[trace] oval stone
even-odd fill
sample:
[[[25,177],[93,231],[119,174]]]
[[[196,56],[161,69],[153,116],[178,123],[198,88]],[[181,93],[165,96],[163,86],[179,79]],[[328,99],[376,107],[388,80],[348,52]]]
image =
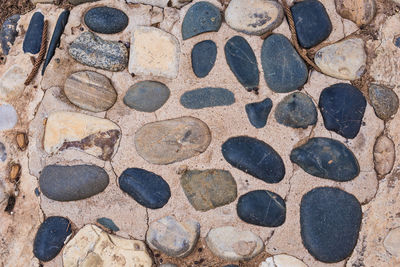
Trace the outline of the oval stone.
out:
[[[290,157],[292,162],[297,164],[305,171],[311,175],[340,182],[343,182],[351,180],[358,176],[360,170],[358,162],[352,151],[348,149],[345,145],[340,142],[333,139],[319,137],[321,138],[311,138],[307,143],[292,150]]]
[[[21,15],[17,14],[6,19],[1,27],[0,32],[0,44],[2,51],[3,55],[8,55],[9,51],[11,47],[14,43],[16,38],[18,35],[17,27],[20,16]]]
[[[272,101],[270,98],[266,98],[266,99],[260,102],[246,104],[245,109],[250,122],[254,127],[258,129],[262,128],[267,124],[267,120],[273,105]]]
[[[123,172],[119,178],[119,185],[122,191],[126,192],[130,196],[141,205],[147,208],[153,209],[157,209],[161,208],[166,205],[168,201],[171,196],[170,188],[167,182],[160,176],[146,170],[137,168],[128,168]]]
[[[281,181],[285,174],[285,167],[282,159],[278,153],[269,145],[264,142],[257,139],[246,136],[240,136],[236,137],[233,137],[227,140],[222,146],[222,153],[226,161],[234,167],[239,169],[251,175],[268,183],[277,183]]]
[[[267,227],[276,227],[280,226],[285,222],[286,216],[286,205],[283,199],[278,195],[272,192],[265,190],[255,190],[257,191],[252,191],[245,194],[240,197],[237,204],[237,213],[240,219],[250,224]]]
[[[376,13],[377,7],[375,0],[335,0],[336,10],[339,15],[344,18],[352,21],[358,25],[359,27],[364,26],[370,23],[373,19]],[[396,2],[397,0],[393,0]]]
[[[197,77],[202,78],[208,75],[215,63],[217,54],[217,47],[214,41],[209,40],[205,40],[196,44],[193,48],[191,53],[191,57],[192,67],[193,71]]]
[[[129,21],[128,17],[124,12],[120,10],[115,8],[108,7],[102,6],[104,7],[95,7],[87,11],[84,17],[84,22],[92,31],[105,34],[114,34],[123,31],[127,26]]]
[[[48,217],[40,226],[36,234],[33,246],[33,252],[35,256],[40,260],[46,262],[54,259],[63,247],[66,240],[72,233],[71,227],[71,223],[68,219],[63,217],[54,216],[52,217]]]
[[[109,109],[113,106],[117,99],[117,94],[109,79],[103,75],[92,71],[81,71],[72,74],[68,77],[65,83],[64,88],[64,92],[68,99],[70,101],[75,105],[83,109],[94,112],[100,112],[105,111]]]
[[[301,234],[304,245],[311,255],[320,261],[328,263],[333,263],[341,261],[350,256],[357,242],[361,224],[362,214],[361,206],[357,199],[352,195],[337,188],[327,187],[316,188],[304,195],[301,202],[300,213]]]
[[[43,194],[50,199],[58,201],[74,201],[88,198],[104,191],[109,183],[109,175],[101,168],[94,165],[77,165],[71,166],[49,165],[42,170],[39,180],[40,189]]]
[[[201,88],[186,92],[181,96],[180,102],[185,108],[192,109],[200,109],[210,107],[223,106],[227,106],[231,105],[235,102],[235,98],[233,93],[227,89],[221,88],[212,88],[209,87],[205,88]]]
[[[23,44],[23,49],[24,53],[28,53],[35,54],[39,53],[41,45],[43,31],[44,25],[44,18],[43,14],[39,11],[34,13],[29,24],[27,32],[26,32]]]
[[[184,160],[198,155],[204,152],[211,142],[211,132],[207,125],[202,121],[196,118],[190,117],[183,117],[179,118],[155,122],[146,124],[136,132],[135,139],[135,144],[138,154],[150,163],[165,165]]]
[[[16,111],[12,105],[6,104],[0,104],[0,131],[10,130],[10,129],[14,128],[18,120],[18,115]]]
[[[375,143],[373,152],[374,158],[374,166],[377,174],[382,178],[387,174],[389,174],[393,168],[396,156],[395,144],[392,139],[385,135],[382,135],[377,138]]]
[[[369,97],[372,105],[377,116],[378,117],[383,120],[388,120],[397,113],[399,106],[399,99],[397,95],[393,90],[381,85],[373,84],[369,88]]]
[[[280,34],[273,34],[264,40],[262,47],[261,58],[261,62],[263,67],[265,80],[269,88],[273,91],[279,93],[287,93],[298,89],[304,85],[308,77],[308,69],[304,62],[287,38]]]

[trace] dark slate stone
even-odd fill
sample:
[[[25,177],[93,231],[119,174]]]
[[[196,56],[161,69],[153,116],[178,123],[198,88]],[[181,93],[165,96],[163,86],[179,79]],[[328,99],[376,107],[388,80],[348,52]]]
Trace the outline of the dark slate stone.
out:
[[[273,34],[264,40],[262,47],[261,58],[261,62],[263,67],[265,79],[269,88],[275,92],[280,93],[287,93],[298,89],[304,85],[308,77],[308,69],[304,62],[287,38],[280,34]]]
[[[362,217],[361,205],[354,196],[337,188],[323,187],[316,188],[304,195],[301,202],[300,214],[301,234],[304,245],[307,249],[317,260],[328,263],[333,263],[341,261],[350,256],[357,242],[359,234]]]
[[[101,168],[94,165],[77,165],[71,166],[49,165],[43,169],[39,179],[39,183],[41,191],[44,195],[50,199],[58,201],[74,201],[88,198],[97,194],[105,190],[109,183],[109,175]]]
[[[228,265],[222,266],[225,267],[240,267],[238,265],[230,264]]]
[[[398,38],[395,38],[394,42],[395,46],[399,47],[400,49],[400,37],[396,37]]]
[[[239,36],[235,36],[228,40],[225,46],[225,52],[226,60],[231,70],[240,83],[249,91],[255,90],[257,93],[259,84],[259,71],[257,63],[256,57],[251,47],[247,41],[243,37]]]
[[[217,7],[210,3],[202,1],[196,3],[190,7],[185,16],[182,25],[182,34],[183,40],[185,40],[198,35],[202,33],[209,32],[216,32],[219,30],[222,21],[220,11]]]
[[[42,13],[40,12],[35,12],[31,19],[28,29],[25,35],[25,38],[23,44],[23,49],[24,53],[28,53],[37,54],[40,50],[43,31],[44,23],[44,17]]]
[[[191,58],[192,65],[193,71],[197,77],[202,78],[208,75],[215,63],[217,54],[217,47],[214,41],[209,40],[205,40],[196,44],[192,49]]]
[[[70,12],[69,10],[64,10],[60,15],[58,19],[51,39],[47,54],[42,70],[42,75],[44,75],[45,70],[50,62],[55,53],[56,48],[59,47],[61,35],[63,34],[66,24],[67,24]]]
[[[39,197],[41,193],[40,192],[38,187],[36,187],[34,191],[35,195],[38,197]]]
[[[349,139],[352,139],[356,137],[360,129],[366,106],[366,100],[362,93],[355,87],[349,84],[339,83],[340,84],[335,84],[323,90],[320,96],[319,103],[319,107],[321,111],[326,129],[333,131],[342,136]]]
[[[222,146],[222,153],[226,161],[234,167],[239,169],[251,175],[268,183],[277,183],[281,181],[285,174],[285,167],[283,161],[278,153],[270,146],[264,142],[257,139],[245,136],[240,136],[236,137],[233,137],[227,140]]]
[[[240,219],[250,224],[267,227],[276,227],[280,226],[285,222],[286,216],[286,205],[283,199],[278,195],[272,192],[265,190],[256,190],[245,194],[240,197],[237,204],[237,213]]]
[[[19,19],[20,19],[20,15],[17,14],[10,17],[5,20],[0,30],[0,43],[2,50],[3,55],[8,55],[10,48],[14,43],[15,40],[18,35],[17,27]]]
[[[71,227],[71,223],[68,219],[63,217],[54,216],[52,217],[48,217],[40,226],[36,234],[33,246],[33,252],[35,256],[40,260],[46,262],[54,259],[64,246],[64,243],[68,236],[72,234]]]
[[[245,108],[248,118],[251,124],[256,128],[262,128],[266,125],[268,117],[273,106],[272,100],[270,98],[266,98],[266,99],[260,102],[252,103],[246,105]]]
[[[7,155],[6,148],[4,144],[0,142],[0,161],[3,162],[7,159]]]
[[[114,232],[118,232],[120,230],[119,228],[112,220],[108,218],[102,217],[103,218],[98,218],[96,221],[96,222],[109,229],[113,231]]]
[[[300,2],[296,2],[291,8],[293,18],[295,25],[298,41],[301,46],[305,48],[310,48],[319,44],[327,38],[328,38],[332,30],[332,25],[329,17],[323,4],[316,0],[305,0]]]
[[[122,11],[118,9],[109,7],[101,6],[103,7],[95,7],[86,12],[84,19],[85,24],[93,31],[98,33],[109,34],[114,34],[123,31],[127,27],[129,20],[127,15]]]
[[[169,200],[171,193],[170,188],[168,184],[162,177],[150,172],[143,169],[135,168],[128,168],[123,172],[119,178],[119,185],[122,191],[127,193],[135,200],[144,207],[152,209],[157,209],[161,208],[166,205]]]
[[[357,177],[360,171],[358,162],[352,151],[348,149],[345,145],[338,141],[328,138],[311,138],[307,143],[294,149],[291,153],[290,157],[291,161],[297,164],[305,171],[310,174],[321,178],[330,179],[340,182],[348,181]]]
[[[98,0],[69,0],[69,3],[75,5],[83,4],[86,3],[100,1]]]
[[[278,123],[282,124],[289,127],[296,128],[306,128],[311,125],[315,125],[317,121],[317,110],[311,98],[305,94],[296,92],[285,97],[278,105],[275,111],[275,117]]]
[[[226,89],[220,88],[212,88],[208,87],[206,88],[201,88],[186,92],[181,96],[180,102],[185,108],[192,109],[200,109],[209,107],[222,106],[227,106],[231,105],[235,103],[235,99],[234,94],[230,91]]]

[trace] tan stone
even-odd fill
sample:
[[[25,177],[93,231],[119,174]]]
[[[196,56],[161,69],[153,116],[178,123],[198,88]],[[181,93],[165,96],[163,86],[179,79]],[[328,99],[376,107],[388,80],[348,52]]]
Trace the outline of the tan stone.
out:
[[[385,238],[384,242],[384,246],[387,251],[391,254],[396,257],[400,257],[400,227],[390,231]]]
[[[337,12],[344,18],[351,20],[359,26],[365,25],[371,22],[375,15],[376,11],[376,5],[375,0],[335,0],[336,8]]]
[[[392,169],[394,164],[395,158],[395,145],[393,141],[388,137],[384,135],[380,135],[382,136],[378,137],[375,143],[374,148],[374,157],[375,169],[378,175],[383,176],[391,172]]]
[[[279,254],[281,255],[276,255],[268,258],[263,262],[258,266],[260,267],[307,267],[307,265],[300,260],[292,256],[283,254]]]
[[[8,101],[16,98],[20,96],[23,92],[25,88],[25,87],[24,83],[28,75],[27,71],[17,65],[14,65],[4,73],[0,79],[0,100],[3,100]]]

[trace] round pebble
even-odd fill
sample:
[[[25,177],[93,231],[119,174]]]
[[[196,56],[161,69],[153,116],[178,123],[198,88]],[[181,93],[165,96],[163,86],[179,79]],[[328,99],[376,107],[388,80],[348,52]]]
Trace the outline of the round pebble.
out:
[[[114,34],[123,31],[127,27],[129,20],[127,15],[122,11],[118,9],[102,6],[104,7],[94,7],[87,11],[84,17],[85,24],[93,31],[98,33],[107,34]]]
[[[396,93],[392,90],[382,85],[372,84],[369,88],[369,97],[372,105],[377,116],[378,117],[383,120],[388,120],[394,116],[397,112],[399,107],[399,99]]]
[[[137,83],[129,88],[125,95],[123,99],[124,104],[133,109],[143,112],[153,112],[159,109],[166,103],[169,98],[170,94],[170,90],[165,84],[155,81],[143,81]]]
[[[0,104],[0,131],[9,130],[13,128],[16,124],[18,120],[18,116],[13,106],[12,106],[8,104]]]
[[[215,43],[211,40],[206,40],[196,44],[193,48],[191,54],[191,59],[193,71],[198,78],[203,78],[207,76],[214,66],[216,60],[217,52],[217,47]]]

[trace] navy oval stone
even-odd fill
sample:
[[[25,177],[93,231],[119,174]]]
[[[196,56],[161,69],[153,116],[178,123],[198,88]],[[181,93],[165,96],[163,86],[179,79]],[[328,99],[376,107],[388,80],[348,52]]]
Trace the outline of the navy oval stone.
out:
[[[19,19],[20,19],[20,15],[16,14],[6,19],[3,24],[0,31],[0,43],[2,50],[3,55],[8,55],[10,49],[10,45],[13,45],[15,40],[18,35],[17,27]]]
[[[217,47],[214,41],[208,40],[200,42],[195,45],[192,50],[191,57],[192,67],[194,72],[197,77],[202,78],[208,75],[215,63],[217,54]]]
[[[206,88],[201,88],[186,92],[181,96],[180,102],[185,108],[192,109],[200,109],[209,107],[222,106],[227,106],[231,105],[235,103],[235,99],[234,94],[230,91],[226,89],[222,88],[212,88],[208,87]]]
[[[105,7],[95,7],[86,12],[84,18],[85,24],[93,31],[98,33],[109,34],[114,34],[123,31],[127,26],[129,21],[128,17],[124,12],[120,10],[115,8]]]
[[[243,37],[239,36],[235,36],[228,40],[225,46],[225,54],[227,62],[231,70],[240,83],[249,91],[258,91],[259,81],[259,71],[257,63],[256,57],[251,47],[247,41]]]
[[[328,263],[333,263],[341,261],[350,256],[357,242],[359,234],[362,217],[361,205],[354,196],[337,188],[325,187],[320,187],[312,190],[303,196],[301,203],[300,214],[301,234],[304,246],[317,260]]]
[[[360,171],[358,162],[352,151],[348,149],[345,145],[338,141],[333,139],[325,138],[311,138],[307,143],[292,150],[290,157],[291,161],[297,164],[305,171],[311,175],[340,182],[348,181],[357,177]]]
[[[27,32],[26,32],[23,44],[23,49],[24,53],[28,53],[37,54],[40,50],[43,31],[44,23],[44,17],[42,13],[40,12],[35,12],[33,15],[29,24]]]
[[[219,30],[222,21],[220,11],[217,7],[210,3],[202,1],[196,3],[190,7],[185,16],[182,25],[182,36],[183,40],[185,40],[198,35],[202,33],[215,31],[214,32]]]
[[[52,217],[48,217],[40,226],[36,234],[34,241],[33,248],[33,252],[35,256],[40,260],[46,262],[54,259],[64,246],[64,243],[68,236],[72,235],[71,223],[68,219],[63,217],[54,216]]]
[[[273,34],[264,40],[262,47],[261,58],[261,62],[263,67],[265,80],[269,88],[275,92],[280,93],[287,93],[298,89],[304,85],[308,77],[308,69],[304,62],[287,38],[280,34]]]
[[[245,108],[248,118],[251,124],[257,129],[262,128],[266,125],[268,117],[272,108],[273,104],[271,99],[270,98],[266,98],[266,99],[260,102],[252,103],[246,105]]]
[[[326,129],[334,132],[346,138],[351,139],[356,137],[360,129],[366,106],[366,100],[362,93],[355,87],[349,84],[339,83],[324,89],[320,96],[319,103],[319,107],[321,111]]]
[[[317,45],[329,37],[329,36],[332,31],[332,25],[329,17],[323,4],[316,0],[305,0],[295,3],[291,8],[291,10],[294,22],[298,40],[300,45],[305,48],[310,48]]]
[[[136,201],[143,206],[147,208],[153,209],[157,209],[161,208],[166,205],[170,198],[171,194],[170,188],[167,182],[161,177],[152,172],[143,169],[135,168],[128,168],[123,172],[119,178],[119,185],[122,191],[126,192],[128,194]]]
[[[240,136],[236,137],[233,137],[227,140],[222,146],[222,153],[226,161],[234,167],[239,169],[251,175],[268,183],[277,183],[281,181],[285,174],[285,167],[282,159],[278,153],[269,145],[264,142],[257,139],[246,136]]]
[[[255,190],[257,191],[252,191],[245,194],[240,197],[237,204],[237,213],[240,219],[250,224],[267,227],[276,227],[280,226],[285,222],[286,216],[286,205],[283,199],[278,195],[272,192],[265,190]]]

